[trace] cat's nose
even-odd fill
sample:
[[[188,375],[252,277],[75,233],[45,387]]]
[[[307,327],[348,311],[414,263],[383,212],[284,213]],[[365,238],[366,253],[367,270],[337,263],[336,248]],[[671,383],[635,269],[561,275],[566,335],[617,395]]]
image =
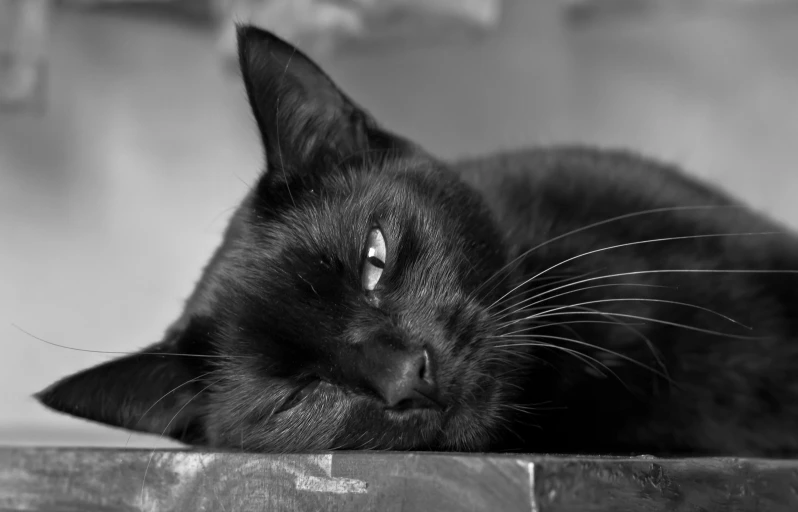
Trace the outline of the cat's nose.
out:
[[[389,409],[399,410],[432,408],[442,408],[438,395],[438,387],[435,380],[433,362],[428,350],[395,353],[391,359],[387,368],[374,379],[373,384]]]

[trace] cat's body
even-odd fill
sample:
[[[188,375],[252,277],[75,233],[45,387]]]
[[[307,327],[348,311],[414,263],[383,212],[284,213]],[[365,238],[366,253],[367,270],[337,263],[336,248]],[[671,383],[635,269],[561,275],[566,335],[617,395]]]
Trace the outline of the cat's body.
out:
[[[663,165],[624,153],[575,148],[557,148],[494,155],[445,165],[406,140],[382,130],[303,55],[273,36],[251,28],[238,32],[244,80],[263,139],[269,167],[233,217],[223,243],[204,272],[180,319],[171,327],[161,344],[66,378],[38,396],[54,409],[117,426],[167,435],[191,443],[248,450],[286,451],[336,449],[522,450],[556,452],[761,455],[798,453],[798,273],[798,238],[711,188]]]
[[[534,332],[596,344],[661,370],[643,336],[655,346],[673,383],[655,377],[652,372],[615,356],[565,342],[564,347],[583,350],[602,361],[615,363],[606,379],[597,379],[594,372],[582,372],[589,364],[537,368],[524,387],[530,391],[554,381],[561,384],[533,392],[530,402],[552,401],[550,406],[568,408],[540,413],[529,420],[540,428],[530,430],[526,450],[559,452],[781,454],[798,451],[798,275],[766,272],[798,268],[798,239],[785,229],[751,212],[730,197],[672,168],[628,153],[580,148],[553,148],[494,156],[460,165],[464,178],[484,193],[509,241],[516,242],[510,256],[536,247],[525,260],[522,275],[528,278],[572,258],[576,258],[541,275],[562,274],[584,275],[582,286],[541,282],[541,292],[562,287],[537,299],[543,305],[559,306],[606,300],[586,306],[597,310],[641,317],[601,317],[585,310],[570,316],[569,308],[548,319],[553,323]],[[746,329],[708,311],[688,306],[647,300],[681,302],[715,311],[753,329]],[[733,336],[717,335],[641,319],[646,317]],[[701,270],[760,270],[766,273],[706,273]],[[630,216],[561,237],[601,221]],[[614,322],[558,324],[591,319]],[[633,275],[605,279],[601,276],[628,273]],[[773,334],[770,340],[749,339]],[[584,286],[594,288],[573,293]],[[632,243],[629,247],[606,248]]]

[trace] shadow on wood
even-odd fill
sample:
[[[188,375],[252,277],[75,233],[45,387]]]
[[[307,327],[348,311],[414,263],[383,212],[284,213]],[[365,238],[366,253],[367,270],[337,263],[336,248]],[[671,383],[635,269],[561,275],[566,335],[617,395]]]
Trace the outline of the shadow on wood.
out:
[[[315,454],[271,455],[185,451],[108,450],[0,448],[0,510],[95,511],[144,511],[199,510],[291,511],[298,510],[376,511],[411,510],[457,511],[474,510],[541,512],[568,511],[798,511],[798,461],[723,459],[588,458],[487,454],[445,454],[340,452]]]

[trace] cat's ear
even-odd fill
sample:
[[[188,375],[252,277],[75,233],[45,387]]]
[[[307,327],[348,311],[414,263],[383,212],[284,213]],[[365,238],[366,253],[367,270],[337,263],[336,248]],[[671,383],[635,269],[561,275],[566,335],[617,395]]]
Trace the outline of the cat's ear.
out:
[[[237,32],[240,66],[248,98],[261,134],[266,155],[268,170],[274,179],[289,181],[334,165],[343,158],[364,152],[389,150],[408,151],[411,145],[405,140],[381,130],[369,114],[352,102],[312,60],[295,47],[272,34],[252,26],[239,26]]]
[[[165,340],[136,353],[118,358],[66,377],[35,395],[42,404],[59,412],[116,427],[166,436],[191,444],[203,444],[205,431],[202,426],[202,413],[204,409],[204,389],[207,385],[208,370],[204,363],[208,360],[201,354],[207,349],[201,339],[204,335],[203,327],[192,321],[185,329],[169,331]]]

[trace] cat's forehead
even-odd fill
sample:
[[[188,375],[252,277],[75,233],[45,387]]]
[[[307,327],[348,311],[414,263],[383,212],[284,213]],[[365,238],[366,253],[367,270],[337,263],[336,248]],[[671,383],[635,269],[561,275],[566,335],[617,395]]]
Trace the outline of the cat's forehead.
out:
[[[451,224],[458,220],[447,213],[440,199],[447,184],[434,178],[434,171],[427,166],[410,167],[406,164],[395,164],[377,168],[365,166],[349,168],[319,180],[311,186],[293,193],[295,198],[282,212],[278,221],[269,227],[277,237],[300,232],[308,235],[298,240],[309,242],[331,242],[338,245],[354,235],[358,244],[370,228],[379,227],[387,233],[396,235],[410,231],[424,231],[430,234],[449,229]]]

